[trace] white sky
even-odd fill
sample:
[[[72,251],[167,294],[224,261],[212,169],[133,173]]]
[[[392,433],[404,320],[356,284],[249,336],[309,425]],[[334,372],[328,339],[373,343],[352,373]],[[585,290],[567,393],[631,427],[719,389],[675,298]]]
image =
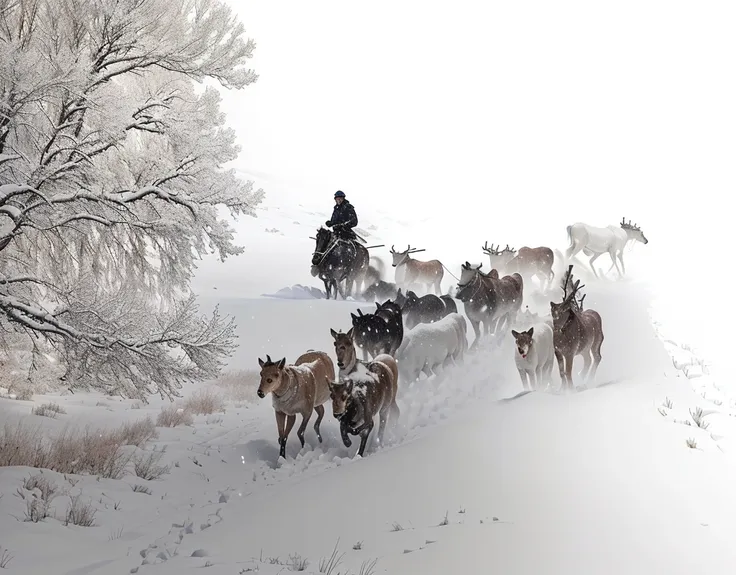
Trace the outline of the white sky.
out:
[[[297,181],[322,191],[327,211],[334,189],[341,188],[357,203],[423,204],[424,211],[448,213],[448,204],[436,198],[452,198],[451,214],[479,208],[498,214],[511,211],[559,212],[559,201],[570,202],[565,220],[585,219],[601,225],[618,221],[623,213],[644,225],[660,216],[663,206],[653,198],[697,195],[687,213],[731,190],[736,114],[734,2],[617,2],[606,5],[588,2],[316,2],[231,1],[257,45],[253,64],[261,79],[244,91],[228,94],[224,107],[243,144],[239,167]]]
[[[491,228],[499,218],[554,230],[564,249],[564,226],[579,220],[596,225],[616,224],[623,215],[639,223],[653,244],[670,250],[673,278],[687,283],[694,257],[716,262],[715,240],[723,240],[734,213],[720,202],[732,202],[736,153],[736,3],[729,1],[509,2],[429,1],[317,2],[260,0],[245,2],[230,0],[257,46],[252,63],[261,78],[245,91],[225,94],[224,107],[244,149],[236,166],[287,182],[286,203],[298,192],[323,205],[328,217],[334,191],[340,187],[357,206],[381,204],[441,217],[448,232],[463,233],[470,225]]]

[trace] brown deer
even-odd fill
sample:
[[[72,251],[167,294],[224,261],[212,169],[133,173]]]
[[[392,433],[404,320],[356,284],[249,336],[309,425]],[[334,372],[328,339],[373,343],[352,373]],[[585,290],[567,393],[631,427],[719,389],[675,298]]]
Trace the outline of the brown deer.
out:
[[[260,371],[260,385],[257,391],[258,398],[264,398],[268,393],[272,393],[272,400],[275,413],[279,437],[280,457],[286,457],[286,445],[288,437],[298,414],[302,414],[302,421],[297,434],[303,448],[305,444],[304,434],[313,410],[317,413],[317,419],[313,427],[321,444],[320,424],[324,415],[324,403],[329,399],[330,391],[325,379],[331,381],[335,377],[334,365],[328,354],[320,351],[309,351],[299,357],[293,365],[286,365],[286,358],[274,363],[268,355],[265,362],[259,358]]]
[[[358,360],[353,339],[353,328],[346,333],[339,333],[332,329],[330,331],[333,337],[339,370],[339,383],[328,382],[333,406],[333,414],[340,422],[341,436],[346,447],[350,447],[352,443],[347,434],[361,435],[361,444],[357,455],[362,456],[370,433],[374,425],[373,418],[379,413],[378,443],[382,443],[386,426],[390,418],[392,426],[398,421],[400,411],[396,401],[398,386],[398,367],[395,359],[387,354],[378,355],[373,361],[365,362]]]
[[[422,261],[411,258],[411,254],[424,250],[416,249],[412,249],[410,245],[403,252],[396,252],[392,244],[390,252],[392,256],[392,266],[396,268],[395,279],[397,285],[404,288],[404,292],[416,283],[425,285],[427,293],[431,292],[433,285],[437,295],[441,295],[441,283],[444,273],[444,267],[440,261],[436,259],[428,261]],[[403,281],[400,279],[403,274]]]
[[[572,374],[572,369],[575,356],[582,355],[584,360],[584,366],[581,376],[584,380],[594,380],[596,372],[601,360],[601,348],[604,338],[601,318],[598,312],[590,309],[583,311],[582,305],[585,295],[579,301],[576,297],[579,290],[585,286],[580,286],[580,280],[571,283],[573,265],[569,265],[562,287],[563,291],[563,299],[561,303],[550,302],[553,324],[553,337],[554,351],[559,368],[562,388],[573,389]]]
[[[540,281],[540,285],[543,292],[550,286],[555,274],[552,269],[554,262],[554,254],[552,249],[543,246],[532,248],[525,246],[518,250],[513,258],[508,263],[506,267],[506,273],[512,273],[517,272],[524,276],[531,278],[536,276]]]

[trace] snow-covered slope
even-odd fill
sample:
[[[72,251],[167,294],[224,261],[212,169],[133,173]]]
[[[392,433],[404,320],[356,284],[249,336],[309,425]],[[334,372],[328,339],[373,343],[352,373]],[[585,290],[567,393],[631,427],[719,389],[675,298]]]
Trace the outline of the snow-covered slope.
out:
[[[195,416],[189,425],[157,428],[158,437],[138,447],[123,447],[133,458],[121,479],[42,472],[57,488],[46,519],[37,523],[24,520],[35,496],[28,479],[39,472],[30,468],[0,467],[0,560],[7,549],[9,573],[57,573],[66,575],[207,573],[213,575],[286,572],[329,573],[325,562],[336,548],[341,561],[331,574],[566,573],[728,573],[736,569],[736,504],[733,487],[734,404],[730,394],[682,344],[662,342],[667,318],[655,330],[648,315],[653,291],[645,284],[648,252],[638,249],[627,255],[628,280],[614,282],[585,279],[586,305],[601,312],[606,336],[597,387],[570,395],[523,393],[513,360],[512,340],[495,350],[485,345],[462,366],[399,391],[400,424],[385,447],[354,460],[357,444],[346,450],[329,409],[322,427],[323,445],[308,426],[305,449],[291,432],[286,461],[279,462],[276,427],[270,400],[255,398],[257,357],[287,358],[290,362],[310,347],[333,353],[329,328],[348,330],[351,311],[375,307],[366,303],[259,297],[294,284],[322,287],[308,272],[313,232],[329,215],[330,203],[321,211],[302,198],[277,196],[252,220],[245,221],[238,233],[248,252],[226,264],[204,261],[195,283],[206,307],[216,304],[238,319],[240,346],[229,368],[244,371],[216,385],[184,390],[187,398],[205,390],[222,397],[224,410]],[[35,397],[33,402],[0,399],[7,435],[15,432],[18,419],[55,437],[65,428],[89,424],[93,435],[148,416],[155,420],[166,403],[154,398],[148,406],[90,394]],[[463,260],[481,261],[482,232],[451,238],[438,235],[436,224],[359,206],[360,226],[371,244],[418,244],[455,271]],[[72,497],[79,495],[78,506],[95,510],[93,527],[64,525]],[[55,402],[65,411],[52,418],[29,414],[32,406]],[[165,448],[157,464],[171,467],[145,470],[146,458]],[[564,250],[563,232],[547,243]],[[450,276],[443,284],[446,291],[455,281]]]

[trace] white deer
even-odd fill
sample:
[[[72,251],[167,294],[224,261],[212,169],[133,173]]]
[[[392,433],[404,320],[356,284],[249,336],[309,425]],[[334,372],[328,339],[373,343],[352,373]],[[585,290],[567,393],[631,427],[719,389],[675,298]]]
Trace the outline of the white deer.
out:
[[[568,261],[582,250],[585,255],[590,256],[590,266],[595,276],[599,277],[593,265],[594,261],[603,254],[608,253],[613,263],[611,269],[615,266],[621,277],[623,277],[625,270],[623,258],[623,249],[629,241],[637,241],[647,244],[648,240],[638,226],[622,219],[619,227],[611,225],[604,228],[593,226],[579,222],[566,227],[571,246],[567,250],[566,254]],[[619,269],[617,257],[621,264],[621,269]]]

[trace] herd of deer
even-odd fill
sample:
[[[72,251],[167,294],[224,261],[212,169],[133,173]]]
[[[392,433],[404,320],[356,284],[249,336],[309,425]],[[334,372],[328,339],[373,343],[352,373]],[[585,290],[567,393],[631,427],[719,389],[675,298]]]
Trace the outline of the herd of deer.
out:
[[[514,339],[514,359],[524,389],[545,390],[550,384],[555,359],[558,365],[562,390],[573,390],[572,371],[574,357],[583,356],[582,380],[593,381],[600,362],[604,334],[600,313],[583,307],[580,280],[573,280],[571,263],[561,283],[562,301],[549,301],[551,314],[545,318],[521,310],[526,285],[538,278],[541,294],[546,292],[554,278],[555,253],[547,247],[513,249],[485,244],[482,248],[491,260],[491,271],[483,273],[480,265],[463,264],[454,298],[464,303],[465,316],[460,313],[452,296],[429,294],[420,297],[408,288],[417,283],[439,293],[445,267],[439,260],[419,261],[409,255],[420,250],[391,251],[397,284],[376,280],[363,291],[364,298],[375,300],[376,312],[351,314],[352,326],[345,334],[331,329],[338,369],[337,379],[331,357],[323,351],[308,351],[289,366],[285,361],[259,360],[261,381],[257,393],[262,399],[271,392],[277,423],[281,457],[285,457],[286,441],[299,413],[303,417],[297,435],[303,448],[304,434],[313,411],[318,415],[314,428],[321,443],[320,424],[324,415],[324,403],[331,399],[334,417],[338,420],[344,446],[351,447],[350,434],[362,437],[358,453],[362,457],[376,418],[379,414],[378,444],[383,443],[386,426],[397,423],[400,411],[396,401],[399,379],[411,385],[424,373],[429,377],[437,370],[461,362],[468,348],[466,316],[476,334],[471,350],[486,336],[492,334],[499,345],[510,332]],[[570,245],[566,254],[568,260],[581,251],[591,257],[591,269],[596,258],[607,252],[621,276],[617,258],[623,267],[623,249],[629,241],[649,243],[639,227],[623,220],[619,227],[596,228],[579,222],[567,228]],[[512,329],[526,323],[524,332]],[[358,348],[362,350],[363,360],[358,359]]]

